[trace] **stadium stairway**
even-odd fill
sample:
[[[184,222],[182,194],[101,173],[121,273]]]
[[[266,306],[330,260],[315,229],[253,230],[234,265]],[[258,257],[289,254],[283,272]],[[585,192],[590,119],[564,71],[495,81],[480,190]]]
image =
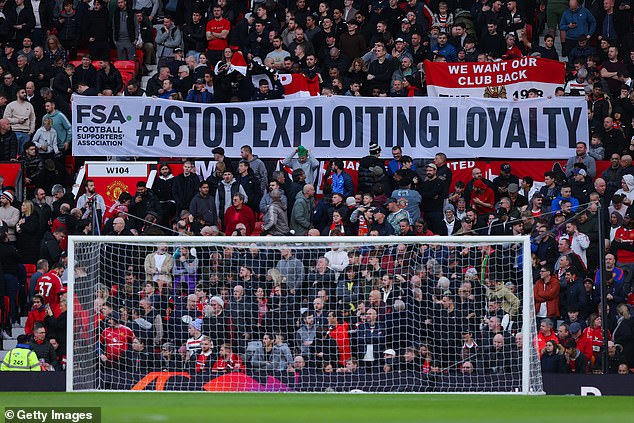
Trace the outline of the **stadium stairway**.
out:
[[[20,335],[25,333],[24,328],[26,321],[27,317],[21,317],[20,326],[19,328],[13,328],[12,333],[12,339],[3,339],[3,348],[0,352],[0,361],[2,361],[7,352],[14,348],[17,344],[17,337]]]

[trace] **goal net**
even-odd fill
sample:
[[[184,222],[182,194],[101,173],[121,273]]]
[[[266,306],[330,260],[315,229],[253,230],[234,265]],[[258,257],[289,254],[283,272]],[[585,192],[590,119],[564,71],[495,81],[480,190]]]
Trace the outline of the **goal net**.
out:
[[[536,337],[529,237],[251,237],[69,237],[69,310],[73,311],[68,330],[68,390],[292,391],[299,392],[463,392],[538,393],[543,391],[539,364],[533,341]]]

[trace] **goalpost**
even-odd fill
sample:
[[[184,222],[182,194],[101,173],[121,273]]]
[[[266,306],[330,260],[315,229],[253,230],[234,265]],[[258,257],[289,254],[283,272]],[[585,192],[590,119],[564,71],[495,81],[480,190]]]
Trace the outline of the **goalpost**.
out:
[[[402,392],[543,393],[541,371],[534,341],[536,334],[530,238],[516,236],[492,237],[163,237],[69,236],[68,288],[67,391],[108,390],[340,392]]]

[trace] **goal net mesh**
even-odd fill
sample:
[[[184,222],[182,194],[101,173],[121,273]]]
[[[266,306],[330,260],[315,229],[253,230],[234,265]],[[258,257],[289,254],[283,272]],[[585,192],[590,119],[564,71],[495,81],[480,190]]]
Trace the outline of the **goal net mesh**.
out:
[[[254,238],[242,243],[240,238],[145,238],[120,240],[106,238],[71,238],[69,256],[74,276],[68,284],[73,303],[69,347],[69,390],[162,390],[346,392],[542,392],[541,372],[533,341],[536,335],[531,276],[526,274],[525,240],[497,238],[379,238],[302,238],[302,243],[290,238]]]

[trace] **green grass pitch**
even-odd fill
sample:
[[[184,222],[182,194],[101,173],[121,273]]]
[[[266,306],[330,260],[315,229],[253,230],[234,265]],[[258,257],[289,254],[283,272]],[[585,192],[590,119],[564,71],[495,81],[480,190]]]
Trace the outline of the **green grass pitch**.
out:
[[[628,422],[634,421],[634,401],[627,397],[583,397],[541,396],[388,394],[381,395],[369,394],[258,394],[195,393],[0,393],[1,406],[66,406],[70,407],[93,406],[102,406],[102,422],[132,422],[136,423],[153,422],[216,422],[231,423],[235,422],[316,423],[356,422],[371,423],[429,422],[502,423],[570,422],[579,423]]]

